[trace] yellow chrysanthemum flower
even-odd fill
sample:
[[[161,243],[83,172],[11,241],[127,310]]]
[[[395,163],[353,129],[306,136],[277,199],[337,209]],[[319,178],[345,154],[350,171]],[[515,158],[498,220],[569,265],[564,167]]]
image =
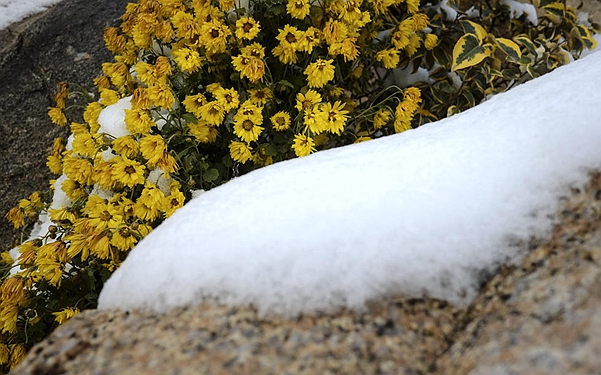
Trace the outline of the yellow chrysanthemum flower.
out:
[[[197,39],[200,34],[200,24],[196,22],[192,14],[190,14],[184,11],[178,11],[171,18],[172,23],[176,30],[176,34],[178,38],[193,40]]]
[[[105,229],[115,229],[119,227],[123,221],[123,217],[117,209],[113,206],[109,204],[104,203],[96,206],[88,214],[89,221],[88,222],[90,226],[95,230],[101,231]]]
[[[386,13],[387,9],[397,1],[395,0],[369,0],[369,1],[372,5],[375,11],[376,15],[384,13]]]
[[[291,121],[291,117],[290,116],[287,112],[283,111],[279,111],[270,118],[270,120],[275,130],[279,131],[283,131],[289,129]]]
[[[338,55],[342,55],[345,61],[346,62],[350,61],[354,61],[358,57],[359,53],[359,48],[355,43],[357,38],[346,38],[340,43],[335,43],[331,45],[328,49],[328,54],[333,57]]]
[[[83,117],[86,123],[90,125],[90,130],[93,132],[97,132],[100,127],[97,121],[101,111],[102,111],[103,107],[100,103],[96,102],[92,102],[87,105],[85,110],[83,114]]]
[[[333,61],[332,59],[326,60],[322,59],[318,59],[317,61],[312,63],[308,65],[304,72],[305,75],[307,75],[308,86],[314,88],[319,88],[324,86],[328,82],[334,78],[335,67],[332,65]]]
[[[294,18],[299,19],[303,19],[309,15],[311,7],[309,0],[289,0],[286,8],[288,13]]]
[[[111,245],[122,251],[127,251],[133,248],[138,241],[137,237],[135,236],[135,232],[130,226],[126,225],[121,225],[119,229],[114,232],[110,241]]]
[[[429,33],[425,35],[424,46],[425,44],[426,49],[430,50],[434,48],[438,43],[438,39],[437,35]]]
[[[66,117],[64,113],[61,108],[53,107],[48,107],[48,115],[53,123],[60,126],[65,126],[68,122]]]
[[[212,101],[207,103],[200,107],[198,111],[198,117],[209,125],[219,126],[223,121],[226,113],[225,108],[220,101]]]
[[[252,40],[257,36],[260,31],[260,25],[258,21],[251,17],[245,16],[237,20],[235,26],[236,27],[235,36],[240,39]]]
[[[2,303],[0,306],[0,323],[1,333],[7,333],[11,334],[17,332],[17,320],[19,309],[19,307],[15,304]]]
[[[415,54],[420,46],[422,41],[418,34],[414,33],[411,33],[409,39],[409,43],[405,48],[405,50],[409,56],[411,56]]]
[[[257,58],[262,59],[265,57],[265,48],[260,44],[256,42],[242,48],[241,49],[241,54],[245,56],[253,57]]]
[[[170,195],[164,200],[164,206],[162,210],[164,213],[165,218],[170,217],[175,211],[183,206],[185,201],[185,196],[179,189],[171,187],[170,191]]]
[[[207,50],[208,54],[218,54],[224,52],[227,47],[227,38],[231,33],[227,26],[217,19],[213,19],[210,21],[202,24],[200,30],[201,35],[200,36],[199,41]]]
[[[296,49],[298,43],[301,38],[301,33],[296,27],[286,24],[283,29],[279,29],[276,38],[280,43],[281,45],[285,46],[289,46]]]
[[[296,54],[296,47],[286,46],[280,44],[275,47],[272,50],[273,55],[278,58],[281,63],[289,65],[298,62],[298,57]],[[300,44],[298,44],[299,49],[300,51]]]
[[[9,369],[12,370],[25,358],[27,352],[23,344],[14,344],[10,346],[10,352]]]
[[[249,98],[250,102],[258,106],[264,106],[273,98],[273,94],[271,90],[267,87],[260,89],[252,89],[248,90],[250,97]]]
[[[56,103],[56,107],[64,109],[66,105],[66,100],[70,95],[67,82],[60,82],[58,92],[55,94],[54,99]]]
[[[407,7],[407,11],[411,14],[413,14],[419,11],[419,8],[420,0],[405,0],[406,5]]]
[[[25,217],[22,210],[18,207],[13,207],[6,213],[5,218],[10,221],[13,225],[14,228],[20,228],[24,226],[25,226]]]
[[[80,158],[69,155],[63,158],[63,169],[64,173],[67,177],[80,183],[81,184],[88,184],[92,183],[93,168],[94,168],[90,160],[85,158]]]
[[[129,159],[133,159],[139,154],[140,148],[138,141],[131,136],[123,136],[116,139],[112,142],[111,146],[114,152]]]
[[[0,343],[0,365],[3,365],[8,363],[9,361],[10,353],[9,349],[7,345],[2,343],[1,345]]]
[[[164,84],[158,84],[147,89],[148,97],[152,104],[159,107],[170,110],[173,106],[175,102],[175,99],[172,91],[170,87]]]
[[[108,259],[110,256],[110,240],[106,233],[102,232],[96,232],[88,238],[88,245],[92,254],[97,257],[101,259]]]
[[[227,89],[221,88],[217,90],[213,93],[215,98],[223,107],[226,112],[228,112],[234,109],[238,108],[240,102],[238,93],[235,89],[231,88]]]
[[[94,85],[96,86],[98,90],[109,89],[111,84],[109,78],[103,75],[99,77],[98,77],[93,80]]]
[[[137,75],[137,78],[145,84],[148,85],[153,85],[158,82],[157,76],[156,67],[153,65],[143,61],[139,61],[134,65],[134,69]]]
[[[219,0],[219,7],[223,12],[227,12],[233,9],[235,5],[235,1],[233,0]]]
[[[153,221],[160,216],[160,210],[165,206],[165,196],[161,190],[154,184],[147,183],[138,199],[134,205],[134,216],[143,220]]]
[[[429,22],[429,18],[426,14],[422,13],[417,13],[419,14],[415,14],[412,16],[413,22],[413,31],[421,31],[427,27]]]
[[[71,307],[63,309],[61,311],[53,313],[55,317],[55,321],[59,323],[59,324],[63,324],[69,320],[74,316],[80,312],[78,308],[74,307]]]
[[[156,125],[152,118],[149,110],[137,108],[131,109],[125,109],[125,116],[124,120],[127,130],[132,134],[140,135],[149,134],[151,127]]]
[[[114,27],[109,27],[105,29],[103,37],[104,37],[105,45],[107,49],[115,54],[119,54],[124,52],[126,47],[126,40],[125,36],[119,34],[118,29]]]
[[[327,122],[324,117],[325,116],[320,116],[320,112],[317,106],[311,108],[304,111],[304,115],[303,120],[306,127],[311,131],[312,135],[317,135],[324,132],[328,130],[328,126]]]
[[[314,48],[318,46],[321,42],[321,36],[320,38],[321,31],[316,28],[311,26],[307,30],[303,32],[298,43],[298,50],[304,52],[311,54]]]
[[[297,157],[301,157],[306,156],[316,151],[315,144],[314,140],[310,137],[306,136],[307,135],[296,134],[293,143],[292,148],[295,153]]]
[[[252,148],[245,143],[244,142],[232,141],[229,146],[230,155],[233,160],[240,163],[245,163],[252,158],[252,151],[251,153]]]
[[[125,186],[132,187],[139,184],[143,184],[145,180],[145,176],[144,176],[146,167],[135,160],[131,160],[125,157],[121,161],[114,163],[110,169],[112,179],[117,182]]]
[[[83,156],[92,156],[96,153],[100,146],[95,137],[92,136],[89,132],[85,131],[78,134],[74,133],[73,132],[74,136],[72,144],[72,151],[77,154]]]
[[[131,98],[131,109],[149,109],[152,104],[148,93],[148,89],[143,87],[137,87],[134,91]]]
[[[345,105],[341,101],[337,101],[333,104],[329,103],[322,104],[319,109],[319,114],[321,121],[325,122],[327,130],[334,134],[340,135],[344,128],[346,124],[348,111],[344,109]]]
[[[205,143],[209,143],[210,132],[210,127],[203,121],[199,121],[196,123],[188,123],[189,129],[189,133],[194,136],[197,142]]]
[[[19,276],[11,276],[2,283],[0,287],[0,295],[2,299],[2,303],[14,304],[16,305],[23,306],[27,299],[27,292],[25,284],[23,278]]]
[[[395,49],[384,49],[386,50],[379,51],[376,55],[376,60],[382,63],[383,67],[387,69],[393,69],[397,67],[399,63],[400,59],[399,52]]]
[[[256,83],[258,81],[262,79],[265,73],[265,64],[261,58],[253,56],[249,56],[242,54],[232,58],[232,63],[235,69],[239,72],[242,78],[248,78],[252,83]]]
[[[197,51],[189,48],[183,47],[184,48],[179,48],[173,51],[173,55],[174,59],[182,71],[189,73],[193,73],[199,70],[201,66],[201,62],[200,55]]]
[[[140,150],[143,156],[147,161],[147,165],[151,167],[155,166],[163,156],[164,152],[168,149],[163,138],[161,135],[147,135],[140,140]]]
[[[157,77],[164,77],[168,76],[172,74],[172,70],[170,60],[165,56],[160,56],[156,59],[155,64],[155,69]]]
[[[0,262],[6,264],[12,265],[14,261],[14,260],[10,254],[10,252],[9,251],[5,251],[0,253]]]
[[[391,112],[386,109],[380,109],[374,114],[373,123],[374,129],[379,129],[383,127],[387,124],[391,117]]]
[[[325,40],[328,45],[331,45],[335,43],[340,43],[349,36],[349,31],[347,26],[342,22],[335,20],[329,20],[325,25],[322,32]]]
[[[61,186],[61,190],[65,192],[67,196],[72,200],[76,200],[86,195],[87,195],[85,188],[85,186],[75,181],[70,179],[66,179]]]
[[[258,122],[251,117],[239,116],[238,118],[234,117],[234,134],[247,143],[258,140],[259,136],[264,129],[264,128],[260,126],[261,122]]]
[[[322,96],[317,91],[310,89],[304,94],[299,92],[296,96],[296,103],[295,107],[299,112],[305,110],[310,109],[317,104],[322,103]]]
[[[204,95],[199,93],[194,95],[186,96],[183,102],[186,111],[191,113],[195,115],[196,117],[200,117],[200,108],[207,103],[207,99]]]
[[[100,103],[105,106],[108,106],[116,103],[119,101],[120,97],[119,93],[117,91],[108,89],[102,89],[104,90],[100,90]]]

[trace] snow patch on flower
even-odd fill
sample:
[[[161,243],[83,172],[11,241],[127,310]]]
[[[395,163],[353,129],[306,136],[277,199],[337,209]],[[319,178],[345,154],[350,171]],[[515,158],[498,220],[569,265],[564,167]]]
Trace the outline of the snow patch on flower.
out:
[[[112,136],[116,138],[130,134],[126,127],[125,120],[125,110],[131,108],[131,96],[120,99],[117,103],[108,106],[102,110],[98,118],[98,122],[100,126],[98,133],[104,133]]]

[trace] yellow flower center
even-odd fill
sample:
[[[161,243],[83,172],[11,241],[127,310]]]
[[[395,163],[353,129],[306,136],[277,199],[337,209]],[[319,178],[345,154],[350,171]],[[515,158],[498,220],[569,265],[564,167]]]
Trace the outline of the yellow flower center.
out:
[[[296,38],[293,33],[291,33],[289,32],[286,36],[285,38],[287,42],[291,43],[295,43],[296,42]]]
[[[104,210],[99,216],[102,221],[109,221],[112,217],[112,215],[106,210]]]
[[[242,126],[245,130],[249,131],[253,128],[254,124],[251,120],[245,120],[242,125]]]

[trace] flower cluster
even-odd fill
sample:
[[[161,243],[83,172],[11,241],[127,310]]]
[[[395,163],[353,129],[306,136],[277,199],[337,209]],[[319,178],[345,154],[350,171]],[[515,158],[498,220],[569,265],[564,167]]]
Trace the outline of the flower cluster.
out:
[[[140,0],[127,6],[120,28],[108,27],[103,35],[107,47],[114,55],[114,61],[102,64],[103,75],[94,80],[99,95],[83,108],[83,122],[71,121],[68,100],[77,94],[91,99],[92,93],[72,91],[66,83],[61,84],[55,97],[56,105],[48,108],[49,119],[61,126],[70,125],[71,133],[69,140],[57,139],[46,164],[59,177],[52,182],[53,196],[50,200],[35,192],[5,215],[17,227],[27,227],[40,215],[42,234],[24,242],[12,254],[2,253],[0,268],[0,371],[13,368],[33,344],[41,340],[57,325],[65,322],[81,310],[94,308],[102,285],[140,240],[194,196],[253,169],[314,152],[405,131],[450,113],[450,105],[438,99],[441,92],[452,93],[443,83],[459,74],[469,88],[469,74],[451,72],[451,44],[463,34],[459,18],[448,26],[437,7],[421,6],[417,0],[204,0]],[[427,66],[429,78],[402,84],[395,75],[408,75]],[[493,78],[486,85],[499,85]]]

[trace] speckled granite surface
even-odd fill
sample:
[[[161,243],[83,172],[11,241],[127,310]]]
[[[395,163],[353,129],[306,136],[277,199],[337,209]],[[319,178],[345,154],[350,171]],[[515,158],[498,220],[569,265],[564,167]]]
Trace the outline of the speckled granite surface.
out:
[[[560,374],[585,375],[601,374],[601,175],[596,175],[586,191],[576,191],[560,213],[561,221],[556,227],[551,240],[543,244],[523,259],[521,267],[512,270],[508,269],[494,277],[473,304],[464,318],[468,325],[453,337],[453,344],[436,362],[437,374],[503,375],[516,374],[541,375]]]
[[[372,303],[366,312],[355,313],[344,311],[334,315],[293,319],[276,318],[262,319],[251,308],[236,308],[205,304],[194,308],[176,309],[164,315],[137,311],[86,311],[58,329],[44,342],[36,346],[14,373],[35,375],[46,374],[84,375],[133,374],[467,374],[474,375],[601,374],[601,174],[596,174],[586,190],[574,191],[570,198],[564,200],[552,238],[534,249],[519,265],[502,268],[483,288],[479,296],[467,310],[460,310],[439,301],[396,298]]]

